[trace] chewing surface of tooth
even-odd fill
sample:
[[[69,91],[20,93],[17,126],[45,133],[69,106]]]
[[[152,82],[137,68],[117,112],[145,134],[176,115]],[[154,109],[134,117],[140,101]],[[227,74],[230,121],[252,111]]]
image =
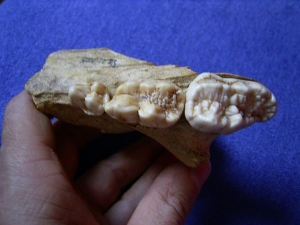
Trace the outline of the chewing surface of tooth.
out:
[[[92,85],[88,84],[77,84],[73,86],[70,87],[69,92],[69,99],[72,105],[79,107],[86,113],[90,115],[96,115],[98,116],[103,114],[104,112],[104,106],[110,99],[107,88],[102,84],[98,82],[94,82]]]
[[[138,122],[138,117],[139,103],[137,99],[133,96],[126,94],[122,94],[118,95],[115,95],[113,99],[105,105],[105,110],[108,115],[113,118],[125,123],[133,124],[137,124]]]
[[[231,78],[223,78],[215,74],[209,73],[201,73],[195,80],[191,82],[186,94],[185,115],[187,120],[191,126],[200,131],[224,134],[229,134],[251,125],[255,122],[270,120],[276,113],[276,100],[274,96],[266,87],[259,83],[254,81],[242,80]]]
[[[185,96],[184,92],[178,87],[170,82],[162,81],[153,81],[148,81],[142,82],[132,81],[126,82],[119,86],[117,89],[113,99],[105,105],[105,110],[108,115],[123,122],[134,124],[139,124],[148,127],[166,128],[174,125],[180,118],[184,109]]]

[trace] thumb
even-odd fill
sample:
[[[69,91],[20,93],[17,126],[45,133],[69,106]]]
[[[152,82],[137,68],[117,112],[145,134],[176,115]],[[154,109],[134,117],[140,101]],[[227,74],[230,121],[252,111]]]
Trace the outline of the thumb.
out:
[[[33,103],[30,94],[29,96],[24,90],[10,101],[6,108],[5,113],[2,138],[3,142],[1,155],[3,160],[2,163],[8,163],[5,165],[11,165],[16,168],[20,165],[27,165],[41,161],[58,162],[53,150],[54,150],[55,143],[54,134],[51,123],[48,117],[38,111]]]

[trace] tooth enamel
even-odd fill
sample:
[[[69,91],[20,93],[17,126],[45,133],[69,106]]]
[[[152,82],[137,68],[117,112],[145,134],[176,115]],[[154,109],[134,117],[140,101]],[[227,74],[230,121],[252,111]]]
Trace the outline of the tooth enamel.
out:
[[[138,122],[138,114],[139,106],[138,102],[136,98],[130,95],[126,94],[123,94],[119,95],[115,95],[113,99],[105,105],[105,112],[111,117],[120,121],[131,124],[137,124]]]
[[[171,83],[164,81],[150,81],[152,80],[140,83],[136,81],[125,82],[117,88],[115,95],[112,101],[107,104],[105,108],[106,113],[112,117],[127,123],[138,124],[148,127],[155,127],[164,128],[169,127],[175,124],[180,118],[183,111],[184,106],[185,96],[184,92],[175,85]],[[125,119],[133,116],[129,113],[136,115],[133,111],[125,114],[122,110],[120,111],[117,107],[118,104],[111,102],[120,101],[119,97],[125,94],[131,96],[135,101],[131,100],[136,108],[136,101],[138,104],[137,112],[138,118],[133,120],[129,119]],[[129,102],[122,106],[118,106],[119,108],[131,106]],[[115,116],[116,112],[118,112],[118,116]],[[122,117],[122,120],[118,119]],[[128,96],[125,98],[129,98]]]
[[[115,95],[126,94],[128,94],[133,96],[137,96],[139,92],[140,86],[139,88],[139,83],[135,81],[128,81],[124,83],[117,88]]]
[[[107,88],[102,84],[95,81],[92,85],[88,84],[78,84],[70,87],[69,92],[69,98],[72,105],[79,107],[83,110],[88,114],[92,115],[96,115],[98,116],[103,114],[104,112],[104,106],[110,99]]]
[[[78,85],[71,86],[69,89],[68,96],[70,101],[72,105],[79,107],[83,109],[86,108],[85,105],[85,98],[87,94],[88,94],[90,90],[90,86],[87,84],[76,84]]]
[[[215,74],[209,73],[201,73],[195,80],[191,82],[186,94],[185,115],[187,120],[191,126],[200,131],[205,132],[209,132],[225,134],[229,134],[251,125],[255,122],[268,120],[274,116],[276,111],[276,100],[273,94],[265,87],[263,85],[253,81],[247,81],[230,78],[223,78]]]

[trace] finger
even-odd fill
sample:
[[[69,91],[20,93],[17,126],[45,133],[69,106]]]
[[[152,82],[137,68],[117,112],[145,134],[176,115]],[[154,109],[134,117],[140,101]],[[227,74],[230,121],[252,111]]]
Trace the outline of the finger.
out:
[[[27,162],[38,162],[42,161],[47,162],[52,162],[56,168],[57,172],[64,173],[63,168],[66,169],[66,173],[71,177],[73,177],[77,166],[78,156],[78,149],[82,148],[87,143],[101,134],[100,130],[94,128],[90,128],[82,126],[74,126],[57,120],[54,124],[54,129],[48,117],[37,110],[30,95],[23,91],[9,102],[6,108],[3,126],[3,143],[2,148],[4,149],[1,154],[1,155],[9,158],[2,161],[5,161],[14,165],[22,164],[23,166]],[[42,167],[47,169],[46,173],[53,173],[48,167]]]
[[[58,164],[57,156],[54,153],[55,140],[51,124],[48,117],[38,111],[33,103],[30,95],[23,91],[9,102],[6,108],[3,126],[3,144],[1,152],[2,153],[1,157],[7,166],[12,166],[17,169],[19,165],[23,166],[28,165],[35,166],[39,162]],[[42,176],[53,171],[48,171],[42,170],[46,167],[41,167],[41,169],[36,171]],[[22,173],[26,173],[26,170],[23,170]]]
[[[210,173],[210,163],[208,162],[200,164],[196,169],[189,168],[180,162],[177,162],[164,169],[154,182],[145,196],[140,202],[128,224],[180,224],[184,224],[185,220],[194,204],[194,203],[203,185]]]
[[[57,121],[53,124],[55,133],[56,143],[56,147],[55,151],[60,161],[70,180],[73,180],[77,169],[79,157],[79,150],[85,146],[88,143],[93,140],[102,135],[102,133],[100,129],[82,126],[78,126],[72,125],[61,121]]]
[[[87,200],[89,204],[93,206],[95,212],[105,212],[118,198],[123,188],[129,184],[142,174],[155,158],[162,148],[158,143],[147,137],[143,137],[136,142],[125,149],[113,155],[107,159],[101,162],[81,177],[78,181],[76,185],[78,189]]]
[[[3,129],[3,144],[1,149],[0,166],[0,176],[1,180],[0,193],[0,199],[8,212],[6,216],[11,223],[16,224],[27,221],[34,215],[37,220],[42,224],[46,221],[64,221],[67,223],[77,224],[85,222],[89,224],[95,224],[95,222],[86,206],[76,193],[71,185],[67,180],[58,158],[54,151],[55,143],[53,128],[49,118],[37,110],[30,95],[23,91],[9,102],[6,108]],[[0,213],[0,218],[3,218],[4,213]],[[73,208],[74,205],[81,206],[77,208]],[[18,216],[8,217],[14,214]],[[73,210],[68,210],[72,207]]]
[[[127,224],[138,204],[144,196],[155,179],[162,170],[170,164],[178,160],[171,154],[171,153],[165,150],[159,156],[151,166],[147,170],[118,201],[106,212],[105,216],[111,225],[120,224]],[[121,216],[114,216],[116,215],[123,215]]]

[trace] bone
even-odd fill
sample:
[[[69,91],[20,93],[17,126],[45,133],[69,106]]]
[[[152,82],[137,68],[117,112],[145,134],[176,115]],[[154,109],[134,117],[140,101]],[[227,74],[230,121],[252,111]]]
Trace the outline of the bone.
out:
[[[270,119],[275,115],[277,107],[274,95],[263,85],[249,78],[231,74],[219,73],[207,73],[199,74],[186,67],[180,67],[173,65],[156,66],[152,63],[128,57],[104,48],[99,49],[75,50],[64,50],[55,52],[49,55],[41,71],[35,74],[25,85],[25,90],[31,95],[38,110],[66,122],[77,125],[84,125],[99,128],[104,133],[122,133],[137,130],[158,141],[184,163],[191,167],[196,167],[200,162],[210,160],[209,148],[213,140],[221,134],[229,134],[251,125],[255,122],[266,121]]]

